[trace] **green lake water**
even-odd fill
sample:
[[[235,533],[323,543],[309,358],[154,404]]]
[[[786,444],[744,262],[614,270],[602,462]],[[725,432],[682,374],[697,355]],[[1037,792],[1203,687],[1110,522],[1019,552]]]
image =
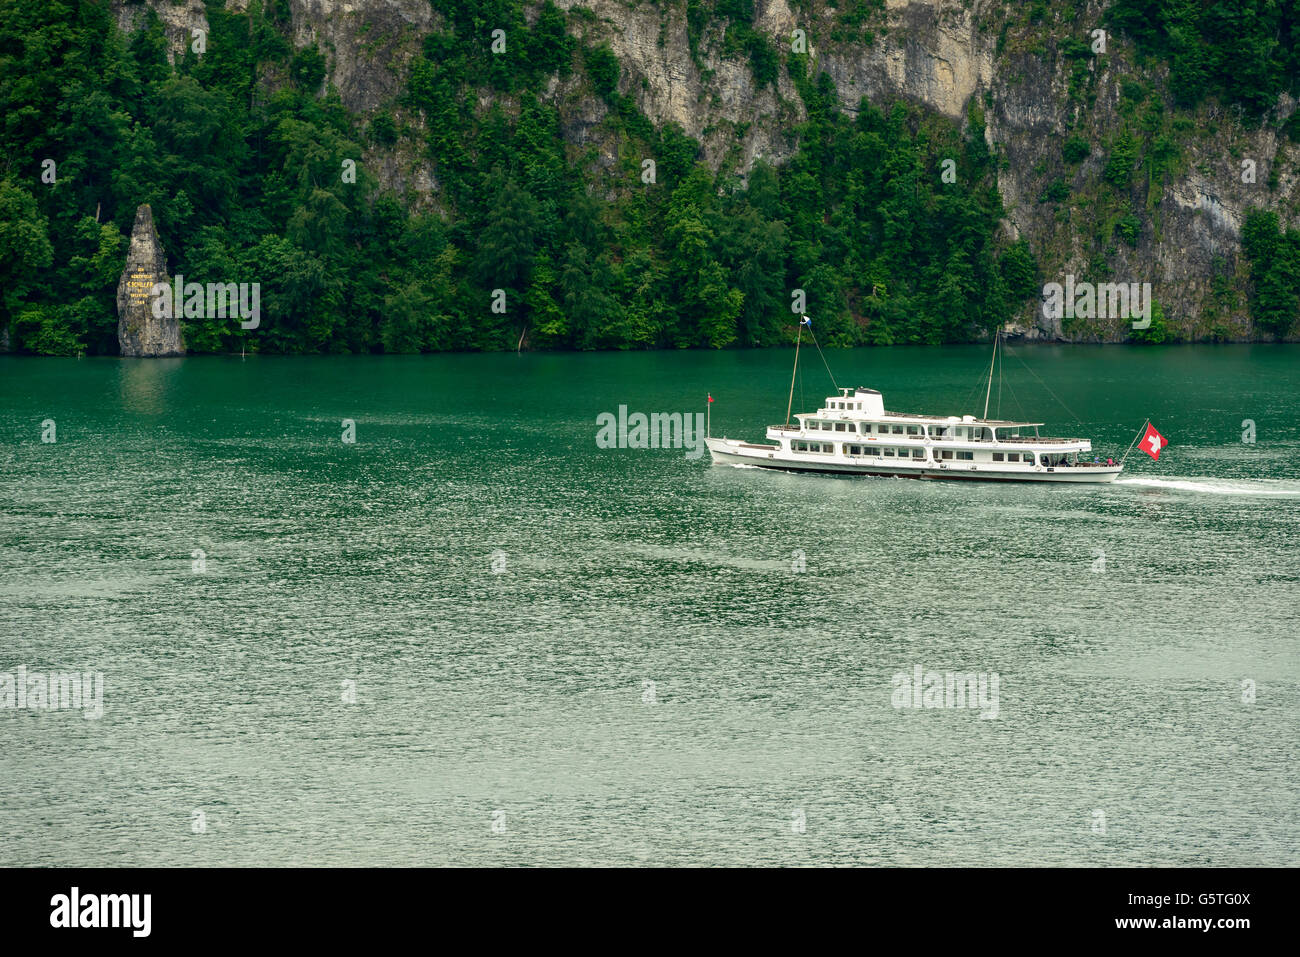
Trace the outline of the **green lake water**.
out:
[[[1089,436],[1100,455],[1120,455],[1148,416],[1171,442],[1158,463],[1135,450],[1116,485],[1083,487],[818,477],[714,466],[679,449],[602,449],[595,442],[601,413],[702,412],[712,392],[712,434],[756,440],[786,413],[790,351],[395,357],[0,360],[0,673],[102,672],[104,713],[0,707],[0,865],[566,864],[1243,865],[1300,864],[1300,347],[1255,345],[1158,348],[1025,346],[1008,350],[989,412],[1046,421],[1044,434]],[[981,413],[987,348],[826,351],[838,383],[880,388],[891,411]],[[998,676],[995,719],[991,708],[902,708],[894,686],[917,669]],[[813,411],[832,388],[813,349],[794,388],[795,411]]]

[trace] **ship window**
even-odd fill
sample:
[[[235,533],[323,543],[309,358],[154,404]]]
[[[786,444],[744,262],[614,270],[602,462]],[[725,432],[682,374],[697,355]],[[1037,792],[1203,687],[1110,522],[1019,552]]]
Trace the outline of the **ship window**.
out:
[[[907,435],[919,435],[919,427],[914,425],[906,427]]]
[[[848,432],[857,432],[857,427],[855,423],[848,423],[846,427]]]
[[[941,458],[946,459],[953,459],[953,454],[952,450],[945,449],[940,451]]]
[[[964,460],[969,461],[973,460],[973,452],[969,451],[957,451],[957,458],[960,460]]]
[[[903,434],[903,427],[900,425],[894,425],[892,430],[894,434]]]
[[[1007,453],[1006,457],[1008,462],[1019,462],[1019,453]],[[997,455],[995,452],[995,460]]]
[[[890,448],[883,448],[883,454],[888,457],[893,457],[895,454],[894,449]]]
[[[912,450],[912,454],[913,458],[919,459],[924,457],[924,450],[918,448]]]
[[[999,452],[993,452],[992,455],[992,460],[996,462],[1000,462],[1004,460],[1004,454]]]
[[[841,431],[841,432],[845,431],[845,424],[841,422],[839,423],[835,423],[835,431]]]

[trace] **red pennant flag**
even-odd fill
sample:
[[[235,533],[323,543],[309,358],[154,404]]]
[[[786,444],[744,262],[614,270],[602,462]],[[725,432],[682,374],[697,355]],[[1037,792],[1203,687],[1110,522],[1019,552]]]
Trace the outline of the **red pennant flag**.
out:
[[[708,402],[711,403],[714,401],[711,395],[712,394],[708,394]]]
[[[1161,450],[1168,445],[1168,440],[1157,431],[1154,426],[1148,423],[1146,432],[1140,444],[1143,451],[1158,461]]]

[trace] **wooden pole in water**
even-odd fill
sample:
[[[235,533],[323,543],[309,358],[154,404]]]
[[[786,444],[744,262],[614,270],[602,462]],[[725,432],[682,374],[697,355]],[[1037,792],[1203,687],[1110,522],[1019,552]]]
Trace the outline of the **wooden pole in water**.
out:
[[[795,383],[795,377],[797,370],[797,364],[799,349],[801,340],[802,322],[798,330],[794,363],[794,367],[792,370],[792,378],[787,411],[787,420],[786,425],[790,425],[790,417],[792,409],[792,404],[793,390]]]

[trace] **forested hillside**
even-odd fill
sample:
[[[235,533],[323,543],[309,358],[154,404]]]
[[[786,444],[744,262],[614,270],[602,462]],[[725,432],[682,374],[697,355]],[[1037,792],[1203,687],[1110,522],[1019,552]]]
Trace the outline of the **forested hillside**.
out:
[[[966,342],[1035,313],[1054,252],[1051,239],[1011,225],[999,181],[1015,167],[988,129],[993,92],[969,97],[956,117],[904,96],[860,97],[851,104],[819,61],[817,44],[879,45],[885,5],[870,0],[808,10],[809,46],[764,30],[753,0],[663,4],[665,19],[681,6],[696,70],[709,54],[745,64],[752,91],[782,105],[781,154],[727,162],[677,123],[647,116],[646,79],[630,74],[609,40],[609,24],[587,7],[500,0],[431,0],[430,30],[407,32],[414,55],[398,70],[399,94],[372,110],[348,109],[333,83],[331,45],[307,41],[291,0],[206,3],[201,52],[159,19],[155,6],[93,0],[0,0],[0,269],[4,272],[0,324],[10,349],[41,354],[114,354],[117,346],[114,296],[136,207],[151,204],[171,271],[189,280],[261,283],[262,323],[248,332],[228,319],[187,318],[182,329],[188,351],[334,352],[758,346],[791,341],[794,306],[815,317],[823,345]],[[1235,0],[1207,5],[1170,0],[1114,0],[1104,22],[1133,42],[1152,78],[1133,92],[1134,137],[1104,144],[1081,132],[1054,145],[1063,174],[1042,189],[1043,212],[1071,206],[1071,175],[1095,161],[1093,210],[1106,209],[1106,225],[1082,256],[1103,264],[1160,229],[1150,198],[1179,167],[1181,145],[1197,135],[1162,114],[1193,116],[1209,102],[1235,111],[1239,125],[1274,123],[1284,151],[1300,136],[1293,101],[1300,71],[1295,0]],[[1300,296],[1300,240],[1291,209],[1263,192],[1241,228],[1246,261],[1221,271],[1217,296],[1261,337],[1293,333]],[[427,171],[433,187],[422,197],[398,186],[389,168],[403,156]],[[1061,38],[1063,63],[1087,63],[1086,32]],[[1015,14],[1021,30],[1061,5],[1039,0]],[[752,137],[749,119],[709,139]],[[1151,338],[1176,337],[1163,321]]]

